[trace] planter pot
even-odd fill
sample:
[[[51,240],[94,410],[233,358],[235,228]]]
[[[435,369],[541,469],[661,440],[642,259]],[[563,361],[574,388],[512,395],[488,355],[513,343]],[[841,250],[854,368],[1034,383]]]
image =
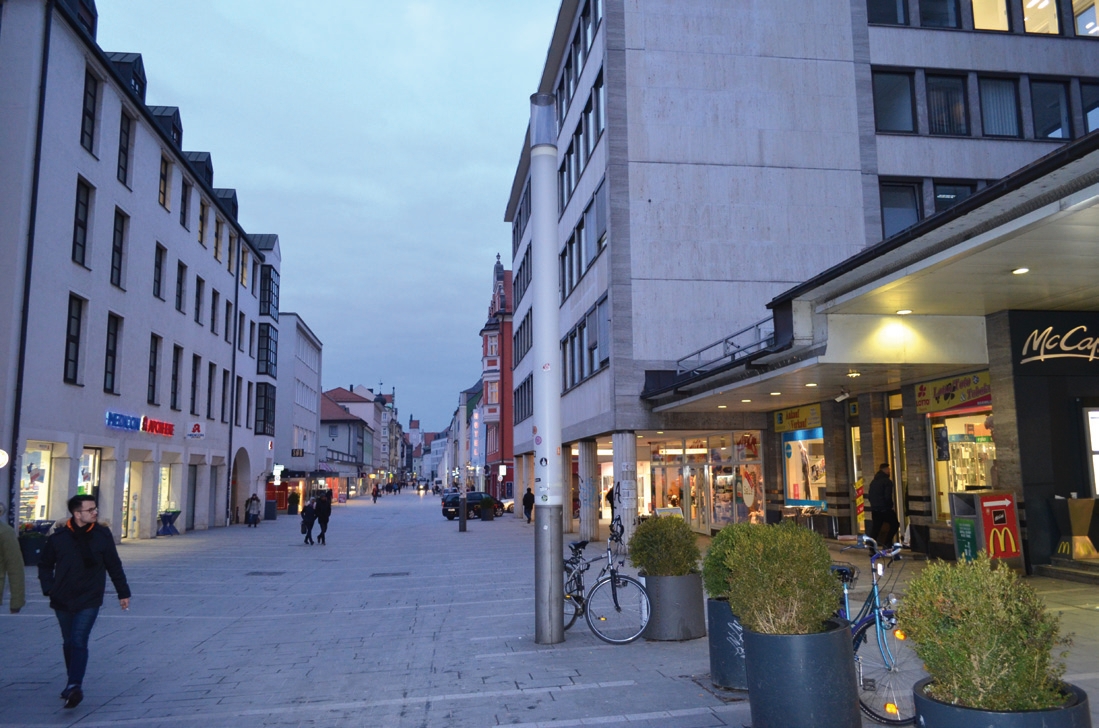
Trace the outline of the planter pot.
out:
[[[727,600],[723,599],[708,599],[706,604],[710,662],[710,676],[712,684],[720,688],[740,690],[747,690],[747,681],[744,646],[744,631],[738,617],[733,614]]]
[[[651,616],[643,634],[644,639],[656,641],[680,641],[700,638],[706,635],[706,624],[701,577],[698,573],[681,576],[645,576],[645,585],[651,602]]]
[[[22,556],[25,566],[35,566],[39,563],[41,551],[46,541],[45,537],[38,534],[31,536],[23,536],[18,539]]]
[[[1088,696],[1084,691],[1073,685],[1065,684],[1064,688],[1067,698],[1065,706],[1044,710],[1012,712],[987,711],[944,703],[925,695],[924,690],[931,681],[930,677],[917,682],[913,689],[916,713],[916,724],[922,728],[982,728],[989,725],[998,728],[1091,728],[1092,724]]]
[[[806,635],[767,635],[744,630],[744,640],[750,707],[753,728],[789,728],[793,726],[812,726],[816,728],[862,728],[850,627],[846,621],[830,620],[824,632]]]
[[[494,520],[494,513],[493,508],[489,507],[480,507],[480,519],[483,521],[489,521]]]

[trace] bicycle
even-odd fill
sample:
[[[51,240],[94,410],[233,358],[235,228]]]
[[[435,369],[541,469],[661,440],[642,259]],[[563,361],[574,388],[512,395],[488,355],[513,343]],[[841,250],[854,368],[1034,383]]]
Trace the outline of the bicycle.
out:
[[[569,542],[571,556],[564,560],[564,630],[569,629],[582,613],[595,637],[608,643],[618,645],[628,644],[642,635],[650,616],[650,601],[645,587],[635,578],[619,573],[618,568],[624,565],[625,557],[620,550],[624,529],[619,516],[612,519],[606,554],[585,560],[582,554],[589,541]],[[592,565],[605,559],[606,563],[600,571],[593,586],[585,594],[584,575]]]
[[[906,641],[907,637],[903,629],[898,628],[895,610],[897,599],[888,591],[883,605],[879,581],[884,575],[883,559],[889,559],[889,565],[900,559],[901,543],[882,551],[873,538],[859,535],[856,545],[844,548],[868,548],[870,552],[872,585],[870,592],[858,612],[852,618],[848,593],[857,581],[859,569],[851,564],[836,564],[831,567],[843,583],[843,603],[836,615],[850,621],[852,630],[860,708],[865,715],[880,724],[897,726],[910,725],[916,721],[912,686],[926,675],[922,663]],[[899,579],[899,573],[893,577],[892,585]]]

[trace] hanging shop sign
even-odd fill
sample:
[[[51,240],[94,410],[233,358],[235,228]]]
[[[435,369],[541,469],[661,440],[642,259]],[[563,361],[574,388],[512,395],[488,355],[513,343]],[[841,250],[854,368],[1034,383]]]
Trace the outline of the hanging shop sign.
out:
[[[991,406],[992,401],[990,376],[988,370],[966,375],[924,383],[916,386],[916,411],[921,414],[984,406]]]
[[[821,427],[821,409],[819,404],[814,404],[774,412],[775,424],[774,431],[780,433]]]
[[[204,439],[205,435],[204,423],[195,421],[189,426],[189,430],[186,435],[187,439],[195,440]]]
[[[128,431],[141,432],[168,437],[174,436],[174,424],[145,417],[139,417],[108,411],[107,410],[105,420],[107,427]]]
[[[1093,312],[1013,311],[1008,313],[1013,365],[1019,374],[1094,374],[1099,364],[1099,315]]]

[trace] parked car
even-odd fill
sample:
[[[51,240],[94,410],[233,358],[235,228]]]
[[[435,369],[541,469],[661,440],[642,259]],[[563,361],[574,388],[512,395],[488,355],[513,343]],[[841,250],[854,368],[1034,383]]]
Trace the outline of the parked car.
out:
[[[468,492],[466,496],[466,508],[467,518],[476,518],[480,516],[480,510],[483,504],[492,503],[494,516],[502,516],[504,511],[502,503],[486,493],[478,492]],[[460,493],[447,493],[442,500],[442,513],[448,520],[452,520],[459,515]]]
[[[514,513],[514,499],[504,499],[502,502],[503,511],[507,513]]]

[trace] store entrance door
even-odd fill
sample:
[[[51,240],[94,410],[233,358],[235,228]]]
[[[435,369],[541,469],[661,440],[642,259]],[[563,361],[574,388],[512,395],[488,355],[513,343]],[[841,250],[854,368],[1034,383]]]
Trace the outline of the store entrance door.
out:
[[[891,468],[895,485],[895,501],[899,527],[897,539],[902,540],[904,536],[907,524],[907,512],[906,503],[908,476],[905,443],[905,428],[902,420],[898,418],[890,418],[891,440],[892,449],[891,456]]]
[[[708,466],[689,466],[683,469],[686,479],[686,502],[685,515],[692,529],[697,532],[708,534],[710,530],[709,507],[709,487]]]

